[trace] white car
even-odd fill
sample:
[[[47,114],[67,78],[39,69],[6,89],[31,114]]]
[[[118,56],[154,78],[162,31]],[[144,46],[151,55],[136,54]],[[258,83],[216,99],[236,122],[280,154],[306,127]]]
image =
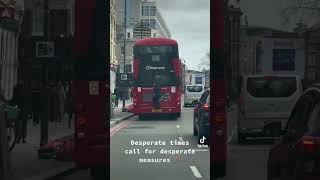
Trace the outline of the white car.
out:
[[[187,85],[186,88],[184,96],[184,105],[185,107],[189,105],[193,105],[193,106],[197,104],[202,95],[205,90],[204,86],[202,85]]]
[[[239,143],[245,142],[247,137],[278,137],[283,129],[297,100],[303,92],[300,76],[292,75],[250,75],[243,78],[242,82],[239,112],[238,127],[238,139]]]

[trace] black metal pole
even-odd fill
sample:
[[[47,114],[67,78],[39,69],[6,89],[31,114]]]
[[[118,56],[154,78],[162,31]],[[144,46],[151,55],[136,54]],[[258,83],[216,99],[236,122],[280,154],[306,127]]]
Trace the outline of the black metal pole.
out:
[[[11,171],[10,156],[8,142],[7,129],[6,124],[7,122],[6,113],[4,109],[5,105],[5,104],[0,98],[0,179],[5,180],[7,180],[11,179],[12,172]]]
[[[143,22],[142,18],[143,14],[143,2],[144,1],[140,0],[141,4],[141,18],[140,16],[141,21],[140,30],[141,36],[141,40],[143,36],[142,35],[142,26]]]
[[[45,72],[45,83],[43,83],[45,87],[41,88],[41,91],[46,91],[40,94],[46,94],[45,98],[40,98],[44,100],[45,100],[46,108],[44,108],[44,112],[42,114],[40,121],[40,146],[48,143],[48,129],[49,123],[48,125],[50,110],[50,93],[48,85],[49,84],[48,71],[48,67],[49,69],[48,63],[46,63]],[[44,22],[43,33],[45,41],[48,41],[49,39],[48,26],[48,12],[49,14],[48,0],[44,0],[43,13],[44,11]]]
[[[143,36],[142,35],[142,24],[143,22],[141,18],[141,24],[140,28],[141,38],[141,40]]]
[[[124,67],[123,72],[126,73],[126,67],[125,69],[126,65],[126,36],[127,36],[126,32],[127,34],[126,29],[126,24],[127,8],[127,0],[125,0],[124,16],[124,63],[123,61]],[[125,89],[127,88],[123,87],[122,91],[123,105],[123,109],[125,106]]]

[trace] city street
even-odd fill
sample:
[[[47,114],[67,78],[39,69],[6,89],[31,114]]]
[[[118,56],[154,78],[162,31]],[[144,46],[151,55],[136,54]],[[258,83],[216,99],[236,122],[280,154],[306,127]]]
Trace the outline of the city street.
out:
[[[193,108],[182,108],[182,118],[177,120],[166,117],[149,118],[144,120],[139,120],[137,116],[133,116],[129,117],[130,113],[122,113],[123,116],[128,116],[129,119],[122,121],[115,125],[110,129],[111,135],[111,150],[110,154],[111,160],[111,180],[128,180],[134,177],[139,180],[150,179],[176,179],[186,180],[201,179],[209,180],[210,174],[209,170],[210,165],[208,148],[198,147],[196,137],[192,135],[193,117]],[[256,179],[267,180],[266,169],[266,164],[268,151],[271,146],[270,141],[252,140],[248,144],[242,145],[238,145],[236,132],[237,106],[233,103],[228,111],[228,150],[227,173],[225,180],[242,179],[254,180]],[[58,179],[71,180],[83,179],[85,180],[90,179],[89,170],[80,170]],[[164,154],[160,154],[161,149],[174,150],[183,150],[194,149],[196,154],[178,154],[172,155]],[[131,141],[160,141],[166,141],[166,145],[147,145],[143,146],[131,145]],[[170,159],[170,162],[140,162],[138,160],[142,158],[149,159]],[[43,170],[43,168],[39,169],[39,166],[33,165],[31,172],[25,171],[26,179],[38,179],[28,174],[36,170]],[[47,161],[45,166],[50,167],[56,166],[60,162],[43,160],[42,164]],[[71,167],[70,164],[60,163],[62,167],[66,170]],[[144,149],[156,150],[153,155],[149,150],[147,155]],[[184,141],[186,145],[175,145],[175,143]],[[169,144],[172,139],[174,145]],[[32,141],[29,143],[35,143],[38,141]],[[23,175],[22,171],[18,173]],[[51,174],[42,172],[42,174]],[[17,162],[17,158],[13,157]]]
[[[161,179],[209,179],[210,174],[209,169],[209,152],[199,152],[195,155],[189,155],[181,156],[181,160],[176,160],[172,155],[173,162],[149,165],[138,163],[137,159],[141,157],[150,158],[150,156],[140,155],[125,155],[124,152],[127,149],[133,149],[134,147],[130,145],[130,140],[154,140],[159,139],[168,141],[172,139],[179,139],[180,136],[185,141],[190,141],[190,148],[198,149],[196,142],[196,138],[192,134],[192,126],[193,108],[183,108],[183,115],[179,121],[165,119],[141,121],[136,117],[124,125],[123,129],[116,133],[111,138],[111,180],[119,179],[128,180],[132,177],[139,179],[148,179],[151,177]],[[227,175],[224,179],[228,180],[241,179],[253,180],[258,179],[266,179],[266,162],[269,148],[272,146],[269,141],[253,140],[245,145],[238,145],[237,140],[236,131],[231,131],[236,128],[237,109],[233,106],[228,112],[229,126],[229,146]],[[195,172],[189,167],[196,166],[198,173]],[[151,156],[154,158],[160,158],[160,156]],[[170,146],[160,147],[163,148],[170,148]],[[170,156],[161,156],[166,158]],[[160,148],[153,148],[158,150]],[[125,168],[125,174],[123,171]]]
[[[155,180],[159,179],[178,180],[193,180],[198,179],[209,180],[210,175],[209,156],[210,154],[207,148],[198,148],[196,138],[192,134],[192,125],[193,108],[182,108],[182,115],[181,120],[177,120],[166,118],[152,118],[145,120],[140,120],[135,116],[115,126],[111,129],[111,150],[110,154],[111,158],[111,180],[126,180],[133,179],[146,180],[151,178]],[[231,130],[236,128],[236,120],[237,109],[235,105],[230,107],[228,113],[229,125],[230,131],[228,132],[229,136],[227,171],[227,175],[223,180],[232,180],[239,179],[254,180],[258,179],[267,180],[266,169],[266,163],[269,149],[272,145],[269,141],[253,140],[244,145],[239,145],[237,141],[237,134]],[[160,149],[173,149],[177,150],[184,149],[196,149],[196,154],[192,155],[159,155]],[[165,146],[135,146],[130,144],[131,140],[138,141],[154,141],[159,140],[169,142]],[[64,178],[66,180],[89,179],[89,170],[82,170]],[[172,161],[169,163],[164,162],[160,163],[139,163],[139,158],[168,159]],[[169,140],[178,140],[189,141],[189,146],[171,146]],[[126,150],[132,150],[134,149],[140,149],[140,154],[125,154]],[[145,149],[156,150],[155,155],[145,155]]]

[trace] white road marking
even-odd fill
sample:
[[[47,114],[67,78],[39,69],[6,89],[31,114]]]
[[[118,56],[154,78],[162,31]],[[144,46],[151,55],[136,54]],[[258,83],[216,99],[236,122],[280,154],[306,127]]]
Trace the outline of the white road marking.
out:
[[[200,173],[196,167],[197,166],[190,166],[191,169],[193,173],[196,178],[202,178],[201,174]]]
[[[177,128],[181,127],[179,126],[181,125],[177,125]]]

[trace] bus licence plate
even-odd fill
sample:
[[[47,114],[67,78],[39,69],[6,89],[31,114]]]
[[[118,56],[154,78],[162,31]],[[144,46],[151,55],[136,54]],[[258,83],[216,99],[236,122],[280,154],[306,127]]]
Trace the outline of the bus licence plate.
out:
[[[152,109],[152,112],[162,112],[162,109]]]

